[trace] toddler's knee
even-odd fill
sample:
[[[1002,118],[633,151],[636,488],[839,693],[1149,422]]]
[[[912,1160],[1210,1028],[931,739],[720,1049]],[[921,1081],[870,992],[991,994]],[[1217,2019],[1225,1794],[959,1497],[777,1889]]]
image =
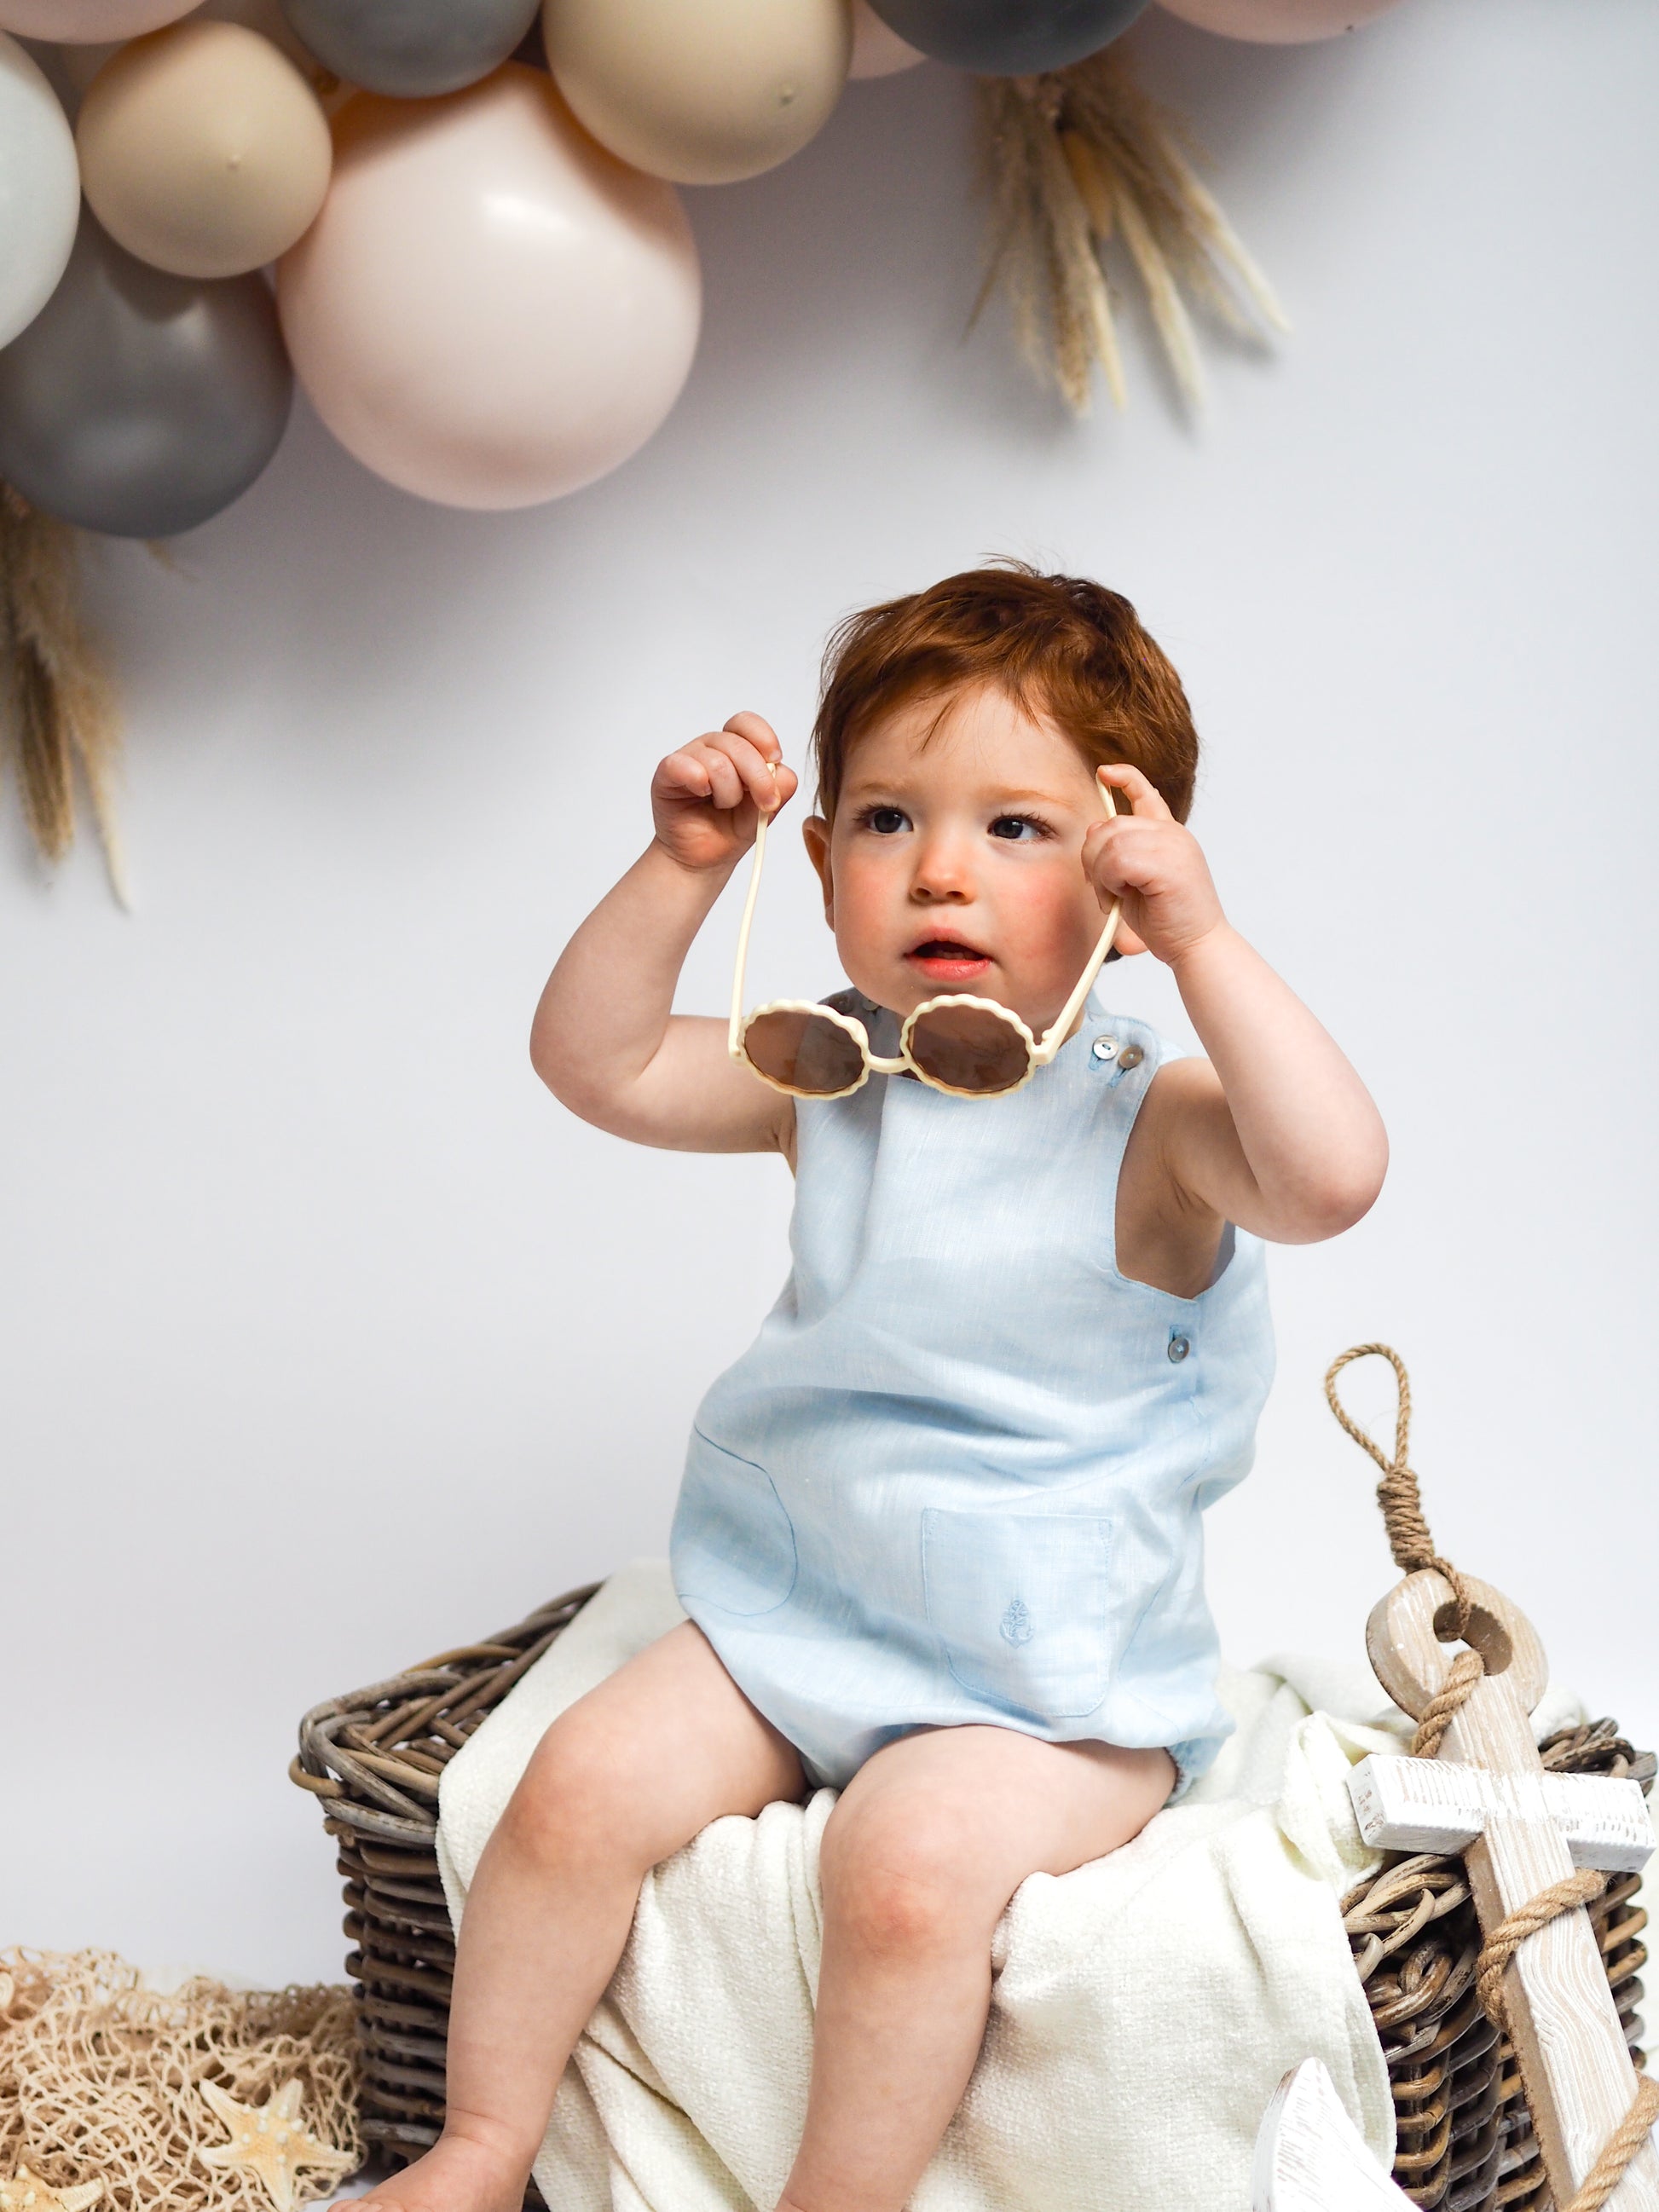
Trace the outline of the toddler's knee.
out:
[[[550,1866],[586,1866],[599,1863],[642,1876],[646,1869],[635,1844],[643,1826],[640,1777],[611,1730],[588,1719],[578,1705],[560,1717],[546,1731],[502,1818],[501,1826],[510,1841],[523,1853]]]
[[[965,1939],[988,1937],[1005,1901],[991,1899],[983,1874],[961,1834],[921,1808],[900,1819],[849,1820],[842,1834],[836,1837],[833,1820],[824,1839],[822,1868],[826,1912],[861,1950],[879,1956],[922,1955],[952,1949]]]

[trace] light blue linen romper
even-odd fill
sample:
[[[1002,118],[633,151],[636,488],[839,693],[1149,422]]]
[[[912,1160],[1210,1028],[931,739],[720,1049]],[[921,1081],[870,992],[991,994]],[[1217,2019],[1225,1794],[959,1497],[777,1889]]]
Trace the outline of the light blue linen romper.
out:
[[[1202,1589],[1202,1510],[1246,1474],[1273,1364],[1261,1244],[1229,1230],[1212,1286],[1186,1299],[1121,1276],[1115,1261],[1119,1167],[1136,1113],[1160,1064],[1178,1054],[1142,1022],[1103,1013],[1091,998],[1079,1030],[1026,1087],[999,1101],[959,1101],[907,1078],[873,1076],[849,1098],[798,1103],[798,1169],[789,1279],[755,1343],[711,1388],[696,1413],[671,1545],[677,1594],[745,1695],[800,1752],[812,1782],[842,1787],[877,1749],[921,1726],[989,1722],[1042,1738],[1170,1748],[1183,1790],[1211,1764],[1232,1725],[1215,1692],[1218,1643]],[[896,1050],[894,1018],[847,993],[832,1001],[864,1017],[877,1051]]]

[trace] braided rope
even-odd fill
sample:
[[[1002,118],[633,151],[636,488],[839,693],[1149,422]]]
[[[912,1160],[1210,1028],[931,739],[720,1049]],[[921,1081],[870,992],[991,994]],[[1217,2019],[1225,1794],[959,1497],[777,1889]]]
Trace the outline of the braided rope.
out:
[[[1437,1757],[1448,1724],[1484,1674],[1484,1663],[1479,1653],[1471,1648],[1457,1655],[1443,1686],[1434,1694],[1420,1718],[1413,1743],[1413,1756],[1425,1758]]]
[[[1502,1921],[1483,1943],[1477,1966],[1477,1992],[1487,2016],[1502,2034],[1511,2033],[1502,1986],[1504,1972],[1518,1947],[1561,1913],[1593,1902],[1606,1888],[1607,1875],[1583,1869],[1545,1887]]]
[[[1405,1573],[1433,1568],[1454,1590],[1455,1636],[1467,1643],[1473,1614],[1472,1597],[1458,1569],[1436,1552],[1421,1503],[1419,1480],[1408,1461],[1411,1400],[1408,1372],[1401,1356],[1389,1345],[1376,1342],[1351,1347],[1332,1362],[1324,1379],[1326,1399],[1338,1423],[1383,1472],[1376,1492],[1395,1562]],[[1520,1945],[1563,1912],[1580,1909],[1602,1893],[1607,1876],[1583,1869],[1548,1886],[1504,1918],[1484,1942],[1477,1964],[1477,1991],[1482,2008],[1501,2034],[1510,2035],[1503,1984],[1506,1969]],[[1565,2212],[1600,2212],[1659,2120],[1659,2080],[1641,2076],[1631,2106],[1576,2192]],[[1370,1356],[1384,1358],[1394,1370],[1398,1395],[1393,1458],[1347,1413],[1336,1389],[1338,1378],[1350,1363]],[[1443,1685],[1425,1707],[1413,1743],[1413,1756],[1436,1757],[1449,1722],[1485,1674],[1485,1664],[1479,1652],[1469,1647],[1456,1656]]]
[[[1646,2141],[1659,2116],[1659,2080],[1645,2075],[1640,2077],[1630,2109],[1574,2196],[1565,2212],[1599,2212]]]

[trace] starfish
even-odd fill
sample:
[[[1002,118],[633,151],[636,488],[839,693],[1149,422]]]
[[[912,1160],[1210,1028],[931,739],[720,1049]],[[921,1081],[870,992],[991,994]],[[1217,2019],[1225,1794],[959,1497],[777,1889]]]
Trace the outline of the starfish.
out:
[[[0,2179],[0,2212],[84,2212],[105,2193],[105,2185],[100,2180],[58,2191],[32,2172],[26,2166],[21,2166],[10,2179]]]
[[[354,2164],[350,2156],[309,2135],[300,2118],[301,2083],[290,2078],[258,2108],[240,2104],[213,2081],[201,2082],[202,2095],[230,2132],[228,2143],[200,2148],[199,2157],[209,2166],[248,2169],[258,2175],[278,2212],[295,2212],[296,2169],[302,2166],[325,2167],[342,2175]]]

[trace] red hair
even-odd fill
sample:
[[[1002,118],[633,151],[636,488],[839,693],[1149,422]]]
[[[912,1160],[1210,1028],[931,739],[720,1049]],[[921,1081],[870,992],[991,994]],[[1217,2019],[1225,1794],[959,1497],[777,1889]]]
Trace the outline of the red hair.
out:
[[[1047,714],[1091,766],[1124,762],[1140,768],[1182,821],[1191,809],[1199,744],[1187,698],[1175,668],[1140,623],[1129,600],[1087,579],[1042,574],[1026,563],[1010,561],[955,574],[922,591],[854,613],[838,624],[825,653],[822,697],[811,738],[821,810],[833,819],[852,745],[877,720],[919,697],[948,697],[974,687],[994,684],[1025,709]]]

